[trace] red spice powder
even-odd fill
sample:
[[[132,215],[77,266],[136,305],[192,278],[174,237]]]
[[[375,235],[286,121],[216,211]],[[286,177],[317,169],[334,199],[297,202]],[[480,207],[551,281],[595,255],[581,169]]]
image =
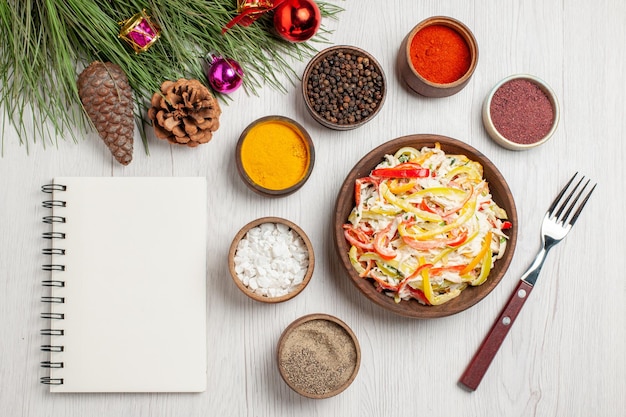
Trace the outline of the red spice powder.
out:
[[[455,30],[447,26],[435,24],[426,27],[418,31],[412,39],[410,49],[410,56],[413,67],[424,78],[434,83],[445,84],[451,83],[461,78],[469,70],[471,62],[470,48],[463,37]]]
[[[539,141],[548,134],[554,124],[554,109],[548,97],[536,83],[526,79],[514,79],[503,84],[493,95],[490,107],[490,113],[492,121],[497,131],[503,136],[513,142],[521,144],[531,144]]]

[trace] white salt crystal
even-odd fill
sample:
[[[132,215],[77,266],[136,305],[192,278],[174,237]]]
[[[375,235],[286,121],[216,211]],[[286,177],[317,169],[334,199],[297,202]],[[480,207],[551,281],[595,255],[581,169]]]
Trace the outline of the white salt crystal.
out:
[[[251,278],[249,281],[248,285],[252,290],[256,290],[259,286],[256,279],[255,278]]]

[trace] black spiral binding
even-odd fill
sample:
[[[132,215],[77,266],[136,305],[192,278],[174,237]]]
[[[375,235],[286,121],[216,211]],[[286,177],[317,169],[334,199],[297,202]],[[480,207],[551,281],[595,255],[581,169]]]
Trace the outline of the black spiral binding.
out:
[[[42,313],[40,317],[50,321],[50,328],[41,329],[39,333],[43,336],[64,336],[64,329],[54,328],[53,322],[65,319],[65,314],[51,311]],[[66,191],[67,186],[58,184],[47,184],[42,187],[42,192],[49,194]],[[54,199],[42,201],[43,208],[53,209],[66,207],[66,202],[62,200]],[[58,240],[62,240],[66,238],[65,232],[51,231],[42,233],[43,238],[52,242]],[[43,216],[42,221],[47,224],[59,224],[66,223],[66,218],[58,215]],[[48,256],[65,256],[65,249],[55,247],[49,247],[42,250],[42,254]],[[65,271],[65,265],[56,263],[42,264],[43,271],[56,272],[61,272]],[[57,279],[48,279],[42,281],[42,287],[53,287],[60,288],[65,287],[65,281]],[[51,305],[65,303],[65,298],[57,296],[42,296],[40,301]],[[47,344],[41,346],[41,351],[52,353],[59,353],[64,352],[64,345],[55,345]],[[64,362],[47,360],[40,363],[41,368],[54,369],[64,368]],[[49,376],[40,377],[40,383],[48,385],[63,385],[63,378],[53,378]]]

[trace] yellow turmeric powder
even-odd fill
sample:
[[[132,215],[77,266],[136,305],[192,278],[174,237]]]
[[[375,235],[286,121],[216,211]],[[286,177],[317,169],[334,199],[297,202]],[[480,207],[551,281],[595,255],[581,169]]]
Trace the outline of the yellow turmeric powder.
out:
[[[306,174],[310,161],[309,148],[301,133],[294,125],[278,120],[269,120],[253,126],[246,135],[241,147],[241,160],[243,168],[252,181],[262,187],[272,190],[282,190],[297,184]]]

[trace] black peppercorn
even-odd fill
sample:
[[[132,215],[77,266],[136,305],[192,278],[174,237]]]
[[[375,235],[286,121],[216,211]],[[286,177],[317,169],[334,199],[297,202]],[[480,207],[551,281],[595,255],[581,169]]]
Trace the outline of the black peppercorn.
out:
[[[384,80],[381,69],[376,66],[373,61],[357,52],[347,53],[337,50],[328,54],[314,64],[310,71],[310,75],[306,81],[306,99],[311,108],[321,117],[329,122],[344,126],[356,123],[366,119],[374,114],[383,98]]]

